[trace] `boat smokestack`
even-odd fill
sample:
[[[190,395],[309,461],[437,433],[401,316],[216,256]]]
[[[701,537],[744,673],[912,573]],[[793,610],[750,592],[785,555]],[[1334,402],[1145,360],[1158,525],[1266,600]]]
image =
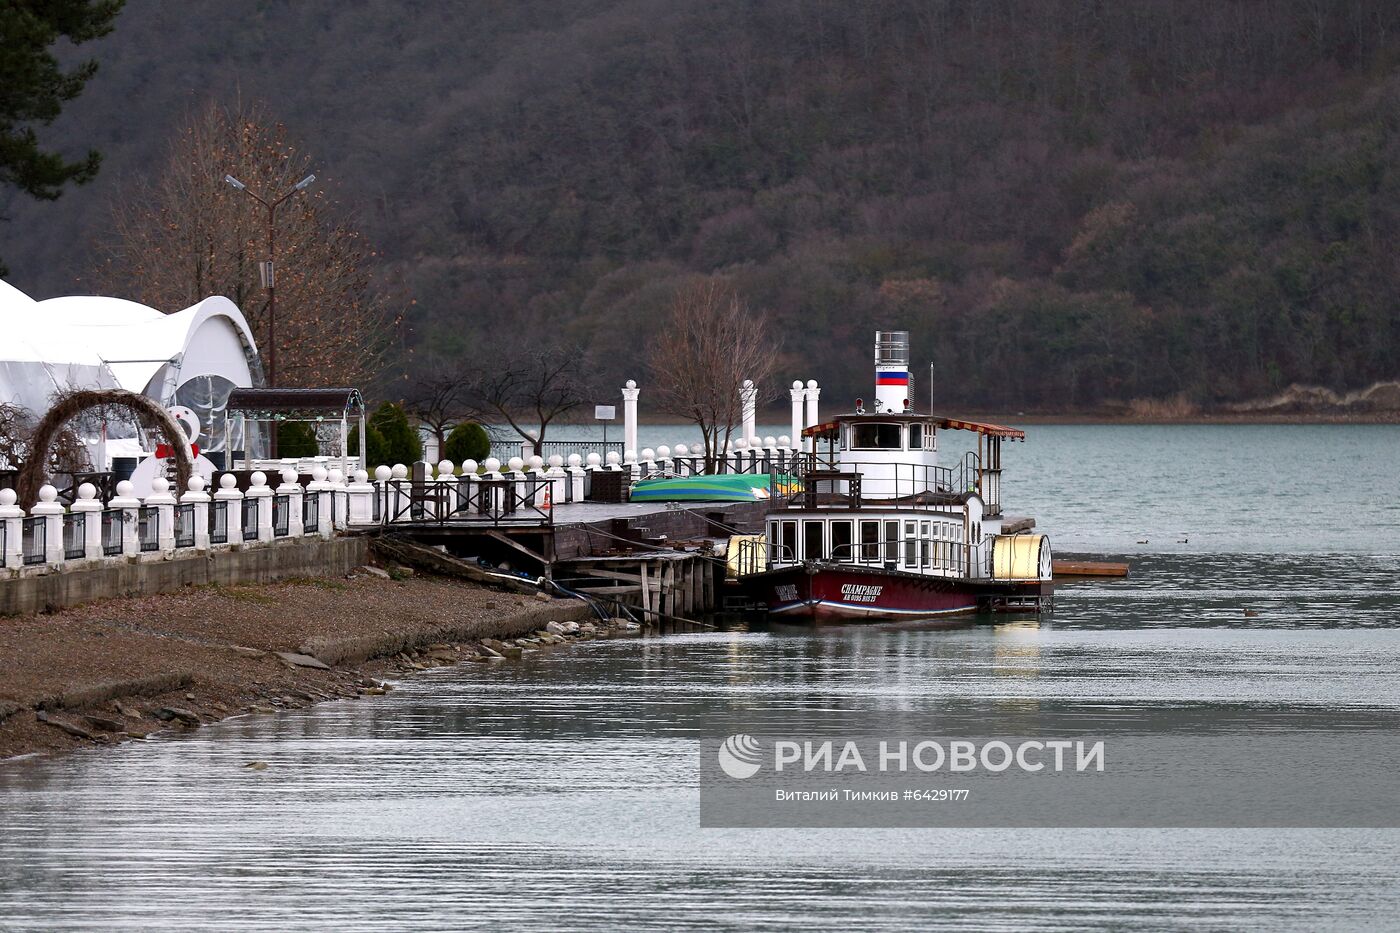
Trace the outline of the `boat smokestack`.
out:
[[[910,398],[909,348],[909,331],[876,331],[875,366],[876,373],[875,412],[900,412],[904,410],[905,401]]]

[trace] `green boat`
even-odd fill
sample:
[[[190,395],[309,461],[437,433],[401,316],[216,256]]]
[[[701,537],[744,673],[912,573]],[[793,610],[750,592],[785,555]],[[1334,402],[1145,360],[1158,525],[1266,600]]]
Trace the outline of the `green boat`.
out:
[[[669,501],[736,502],[770,499],[772,488],[780,495],[786,495],[798,489],[797,479],[786,474],[762,474],[747,475],[697,475],[685,477],[643,479],[633,484],[630,493],[630,501]]]

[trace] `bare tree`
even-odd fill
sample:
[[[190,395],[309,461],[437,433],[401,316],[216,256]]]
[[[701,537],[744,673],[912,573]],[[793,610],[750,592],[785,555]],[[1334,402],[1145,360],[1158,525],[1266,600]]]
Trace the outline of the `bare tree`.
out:
[[[467,407],[468,376],[439,364],[431,364],[427,375],[420,377],[405,399],[405,410],[434,435],[439,451],[445,451],[447,435],[462,419]]]
[[[771,381],[777,349],[769,337],[765,318],[749,311],[737,294],[720,280],[710,278],[682,288],[674,298],[667,321],[649,359],[659,408],[696,424],[702,434],[707,472],[713,472],[742,418],[742,381],[751,380],[760,393]]]
[[[37,422],[27,409],[10,403],[2,403],[0,407],[0,471],[20,471],[32,457],[34,439]],[[45,473],[64,473],[81,472],[91,469],[90,457],[81,439],[70,425],[66,425],[55,433],[50,444],[48,461],[44,466]]]
[[[257,108],[210,106],[191,120],[174,143],[164,168],[146,182],[126,186],[112,206],[113,234],[96,277],[110,293],[127,295],[166,312],[178,311],[212,295],[223,295],[238,305],[248,319],[260,347],[266,352],[269,329],[267,293],[260,285],[258,262],[267,258],[267,217],[258,204],[223,181],[231,174],[253,189],[278,197],[308,173],[312,158],[289,142],[284,126],[270,122]],[[397,333],[399,319],[369,271],[374,255],[357,230],[341,219],[322,189],[290,198],[277,213],[277,383],[287,386],[357,385],[380,374]]]
[[[591,368],[581,348],[567,345],[523,345],[502,343],[481,351],[482,368],[466,378],[464,398],[478,421],[504,420],[523,438],[529,436],[528,424],[538,424],[535,439],[542,445],[550,423],[587,402],[593,395]]]

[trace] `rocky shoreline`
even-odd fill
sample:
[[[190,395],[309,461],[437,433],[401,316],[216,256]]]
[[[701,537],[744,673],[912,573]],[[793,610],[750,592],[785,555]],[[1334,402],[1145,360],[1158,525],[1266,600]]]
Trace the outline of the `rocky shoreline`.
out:
[[[270,715],[328,700],[376,697],[393,689],[384,679],[458,663],[507,664],[531,652],[555,649],[579,641],[639,634],[636,623],[596,619],[584,603],[502,591],[459,581],[363,566],[341,580],[316,579],[247,587],[206,586],[159,596],[116,599],[51,614],[0,619],[0,759],[145,739],[164,731],[193,729],[235,715]]]

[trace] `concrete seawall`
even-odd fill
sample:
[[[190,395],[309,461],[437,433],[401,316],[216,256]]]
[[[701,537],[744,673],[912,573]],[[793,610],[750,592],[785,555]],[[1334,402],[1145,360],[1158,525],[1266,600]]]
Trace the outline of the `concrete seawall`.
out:
[[[265,545],[199,553],[179,552],[170,559],[139,558],[122,561],[102,561],[90,566],[49,573],[29,574],[0,580],[0,617],[50,612],[100,600],[124,596],[149,596],[176,591],[185,587],[212,584],[231,585],[273,583],[290,579],[342,576],[368,560],[368,540],[362,537],[344,537],[327,540],[318,538],[288,539]]]

